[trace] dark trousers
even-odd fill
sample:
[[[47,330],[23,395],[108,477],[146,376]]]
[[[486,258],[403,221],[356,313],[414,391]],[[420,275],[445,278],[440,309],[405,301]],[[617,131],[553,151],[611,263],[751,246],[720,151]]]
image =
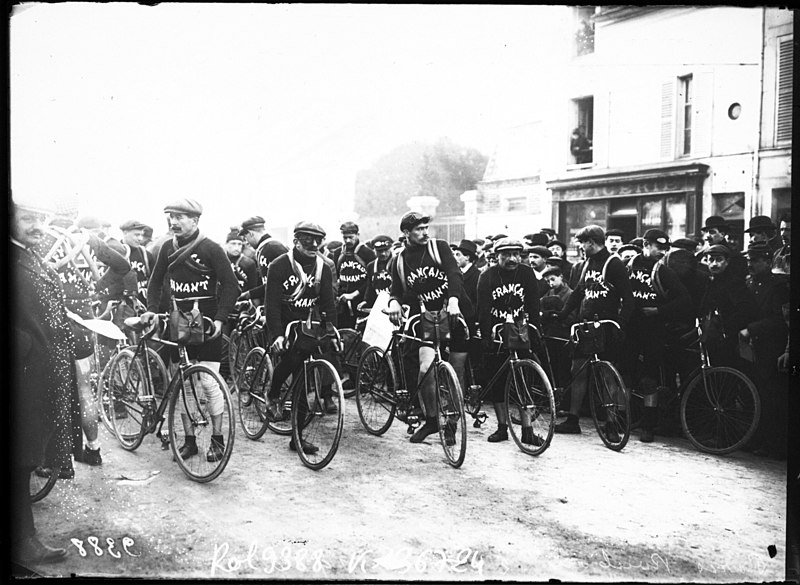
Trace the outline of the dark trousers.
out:
[[[12,541],[18,542],[35,534],[35,529],[29,490],[30,475],[33,469],[32,467],[13,467],[10,480],[11,484],[12,520]]]

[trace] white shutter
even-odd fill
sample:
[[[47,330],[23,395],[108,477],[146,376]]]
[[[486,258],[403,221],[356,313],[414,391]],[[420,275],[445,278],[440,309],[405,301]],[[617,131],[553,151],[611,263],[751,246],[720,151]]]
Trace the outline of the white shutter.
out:
[[[674,81],[662,84],[661,116],[661,133],[660,154],[661,158],[668,159],[673,159],[675,154],[674,141],[674,97],[675,99]]]
[[[793,39],[789,37],[780,40],[778,48],[777,110],[775,135],[777,142],[792,141],[792,111],[793,99],[792,95],[793,85]]]
[[[705,157],[711,155],[711,142],[713,127],[712,121],[713,117],[713,72],[703,72],[693,75],[694,88],[693,103],[693,119],[691,153],[692,157]]]

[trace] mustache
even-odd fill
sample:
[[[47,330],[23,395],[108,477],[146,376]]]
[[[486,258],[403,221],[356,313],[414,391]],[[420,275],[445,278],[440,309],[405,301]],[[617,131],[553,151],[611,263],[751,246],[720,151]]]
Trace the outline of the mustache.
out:
[[[43,236],[44,234],[43,230],[37,229],[33,229],[26,231],[26,235],[31,236]]]

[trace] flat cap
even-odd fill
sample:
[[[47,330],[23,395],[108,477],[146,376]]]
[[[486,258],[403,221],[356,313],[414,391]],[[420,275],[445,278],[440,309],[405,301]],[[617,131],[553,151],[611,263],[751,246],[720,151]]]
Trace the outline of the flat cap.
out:
[[[547,243],[545,247],[549,248],[553,246],[560,246],[563,250],[567,251],[567,245],[563,242],[559,240],[554,240]]]
[[[389,249],[395,241],[388,235],[379,235],[371,240],[372,246],[375,250],[382,250]]]
[[[103,222],[98,218],[94,216],[83,216],[76,223],[77,227],[85,229],[97,229],[103,227]]]
[[[546,247],[541,245],[536,245],[529,248],[528,251],[531,254],[536,254],[545,259],[546,259],[552,256],[552,252]]]
[[[540,233],[529,234],[524,237],[525,241],[531,246],[546,246],[550,240],[547,234],[543,232],[538,232]]]
[[[121,231],[126,232],[124,231],[139,230],[144,230],[147,226],[143,223],[137,220],[128,220],[119,226]]]
[[[603,228],[597,225],[589,225],[580,229],[575,235],[575,240],[582,241],[592,240],[596,242],[605,242],[605,234]]]
[[[336,250],[342,247],[343,246],[343,242],[337,240],[333,240],[328,242],[325,246],[331,252]]]
[[[322,227],[312,222],[302,221],[295,225],[294,230],[293,229],[295,235],[308,235],[323,238],[325,237],[326,233]]]
[[[164,207],[164,213],[168,213],[172,212],[177,213],[183,213],[189,215],[198,216],[202,215],[203,209],[202,205],[194,199],[187,198],[183,198],[172,202]]]
[[[560,266],[553,264],[548,263],[542,272],[542,276],[546,276],[550,274],[563,275],[563,272]]]
[[[732,251],[726,246],[721,244],[717,244],[709,247],[701,252],[701,256],[716,255],[722,255],[726,257],[730,257]]]
[[[638,254],[643,252],[641,247],[631,243],[627,243],[629,244],[625,244],[618,249],[618,253],[620,254],[627,251],[632,251]]]
[[[523,243],[519,240],[514,238],[504,237],[495,242],[493,249],[493,253],[498,253],[504,251],[514,251],[512,250],[522,251],[524,247]]]
[[[696,240],[689,238],[679,238],[671,243],[672,247],[686,250],[691,252],[695,252],[699,244]]]
[[[401,231],[410,230],[421,224],[430,222],[431,217],[415,211],[410,211],[401,217],[400,228]]]
[[[234,240],[239,241],[243,241],[243,237],[244,236],[240,235],[239,230],[232,230],[227,234],[226,239],[226,243]]]
[[[770,217],[761,215],[763,216],[755,216],[750,219],[748,229],[744,230],[744,233],[750,233],[762,231],[774,231],[778,228],[772,221]]]
[[[265,221],[263,217],[259,216],[253,216],[246,219],[242,222],[239,232],[246,232],[252,229],[257,229],[265,226]]]
[[[654,242],[660,244],[669,244],[669,237],[663,230],[653,228],[646,231],[643,236],[643,240],[646,242]]]
[[[772,257],[772,250],[770,246],[766,242],[762,242],[754,243],[751,242],[748,246],[746,253],[746,255],[750,257],[757,256],[764,256],[770,258]]]
[[[547,235],[555,237],[557,235],[555,230],[551,228],[542,228],[540,231],[543,233],[547,234]]]
[[[352,234],[358,234],[360,230],[359,231],[359,226],[355,223],[351,221],[347,221],[342,223],[340,227],[340,231],[343,235]]]
[[[509,237],[505,234],[500,233],[502,234],[497,234],[491,237],[492,241],[496,242],[500,240]]]
[[[13,196],[13,203],[16,208],[41,215],[51,215],[55,212],[53,205],[44,199],[31,196]]]

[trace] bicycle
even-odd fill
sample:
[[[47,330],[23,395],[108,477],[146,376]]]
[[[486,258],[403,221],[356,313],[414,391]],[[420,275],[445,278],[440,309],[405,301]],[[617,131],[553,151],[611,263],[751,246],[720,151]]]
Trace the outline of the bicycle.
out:
[[[555,399],[551,382],[542,367],[535,360],[527,358],[519,358],[517,350],[508,350],[509,354],[501,366],[484,387],[473,383],[468,383],[465,398],[465,412],[474,418],[473,426],[478,429],[488,417],[481,407],[490,390],[505,376],[504,407],[508,415],[508,426],[512,436],[519,449],[527,454],[537,456],[544,452],[550,445],[554,432],[556,417]],[[498,351],[506,345],[502,338],[503,322],[493,326],[491,337]],[[474,380],[471,364],[466,368],[466,380]],[[541,337],[538,328],[532,324],[528,324],[529,330]],[[526,437],[525,428],[530,428],[531,437]]]
[[[116,357],[108,380],[111,405],[121,404],[126,410],[127,417],[112,419],[116,438],[124,450],[132,451],[138,448],[147,434],[155,433],[161,441],[163,450],[172,449],[174,459],[185,475],[194,481],[205,483],[217,478],[225,468],[231,456],[235,434],[232,399],[227,385],[218,373],[204,365],[190,363],[185,346],[164,339],[169,314],[156,314],[153,324],[145,330],[138,316],[125,319],[125,327],[143,331],[135,350],[125,349]],[[160,401],[155,394],[150,360],[141,359],[147,348],[147,341],[156,338],[165,345],[178,348],[180,359]],[[223,437],[223,451],[219,459],[211,455],[212,437],[215,416],[208,414],[206,394],[197,385],[201,375],[211,378],[219,387],[223,397],[224,408],[217,423]],[[185,459],[181,458],[178,445],[185,442],[186,426],[194,432],[198,453]],[[204,331],[207,336],[214,330],[214,321],[204,316]],[[168,436],[164,435],[162,428],[165,421],[165,410],[168,418]]]
[[[230,376],[235,390],[237,389],[237,383],[244,360],[250,350],[255,347],[263,347],[265,339],[263,306],[254,306],[250,300],[236,302],[235,309],[239,311],[239,315],[236,326],[231,332],[230,336],[227,340],[223,339],[223,346],[227,345],[227,364]]]
[[[675,388],[663,409],[678,408],[682,434],[696,449],[710,454],[723,455],[731,453],[745,446],[757,430],[761,411],[760,399],[756,386],[745,374],[734,368],[725,366],[712,366],[706,346],[702,324],[698,318],[692,331],[680,338],[686,345],[678,349],[698,355],[701,364],[679,383],[662,373],[662,387]],[[634,391],[631,395],[632,408],[636,411],[643,405],[644,396]]]
[[[56,468],[51,470],[50,474],[45,477],[38,475],[35,470],[31,470],[30,475],[29,490],[31,503],[35,503],[45,498],[52,490],[58,480],[59,470]]]
[[[301,437],[319,448],[315,453],[307,453],[301,448],[296,449],[302,463],[313,470],[321,469],[330,463],[337,452],[344,425],[344,394],[340,377],[332,364],[323,358],[319,346],[303,363],[302,369],[292,375],[282,387],[279,396],[281,406],[281,416],[274,420],[267,415],[267,398],[274,370],[272,357],[261,346],[251,349],[244,361],[238,382],[239,392],[239,417],[245,436],[253,440],[260,439],[268,428],[280,436],[292,434],[295,445],[302,445]],[[326,332],[323,339],[331,339],[335,347],[341,347],[341,338],[337,329],[328,323],[312,321],[311,325],[325,326]],[[323,386],[331,384],[331,397],[336,407],[336,413],[327,413],[324,404]],[[292,332],[305,321],[292,321],[286,326],[285,339],[291,339]]]
[[[368,433],[377,436],[383,435],[390,427],[395,417],[407,424],[409,435],[420,423],[420,413],[414,408],[419,392],[428,376],[434,376],[436,399],[436,410],[440,439],[448,464],[456,468],[460,467],[465,459],[467,435],[463,396],[454,368],[441,358],[438,327],[432,341],[423,340],[415,331],[420,321],[420,314],[405,320],[405,327],[396,327],[386,348],[371,346],[360,357],[356,379],[356,401],[360,420]],[[434,360],[414,390],[409,393],[401,348],[401,344],[407,341],[414,341],[425,347],[434,348]],[[466,331],[466,323],[459,319]]]
[[[552,336],[542,336],[543,343],[541,344],[546,370],[550,378],[554,379],[547,341],[555,341],[566,345],[571,343],[589,355],[587,359],[563,386],[559,386],[557,393],[559,396],[576,381],[583,371],[587,369],[587,379],[590,409],[595,428],[604,445],[611,450],[620,451],[626,446],[630,435],[630,397],[623,380],[615,366],[608,361],[599,359],[598,354],[605,350],[605,336],[600,326],[607,324],[619,330],[619,326],[614,320],[601,320],[596,319],[573,324],[570,329],[570,335],[568,339]]]
[[[342,342],[341,363],[343,372],[351,383],[344,391],[345,398],[352,398],[356,393],[355,381],[357,374],[358,365],[360,358],[363,353],[369,346],[363,342],[363,337],[367,316],[357,317],[355,329],[347,328],[342,328],[338,329]],[[358,312],[364,312],[363,306],[365,302],[361,302],[357,308]]]

